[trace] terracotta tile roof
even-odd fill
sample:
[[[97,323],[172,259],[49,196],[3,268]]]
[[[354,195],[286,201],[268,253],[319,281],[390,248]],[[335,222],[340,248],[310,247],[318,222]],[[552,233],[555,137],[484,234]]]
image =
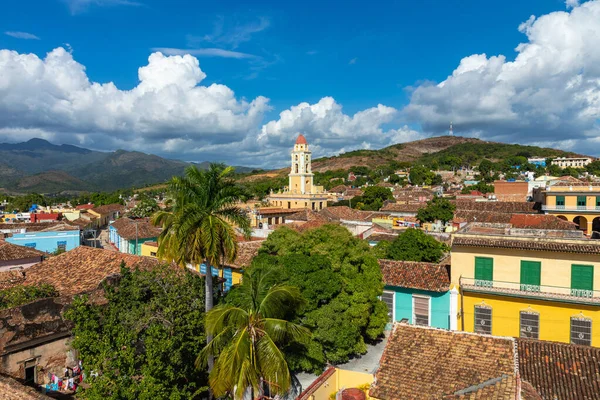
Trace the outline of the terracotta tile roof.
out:
[[[509,222],[514,228],[529,229],[539,229],[562,230],[576,230],[577,226],[575,223],[563,220],[553,215],[539,214],[512,214]]]
[[[24,282],[25,277],[21,269],[17,270],[5,271],[0,272],[0,290],[6,289],[15,286]]]
[[[22,384],[16,380],[0,373],[0,400],[49,400],[53,399],[37,391],[33,388]]]
[[[419,209],[424,207],[426,205],[423,203],[414,203],[408,204],[394,203],[390,203],[381,207],[381,211],[394,212],[417,213]]]
[[[76,210],[86,210],[94,208],[96,206],[93,204],[83,204],[75,207]]]
[[[265,240],[254,240],[250,241],[238,242],[238,253],[236,259],[230,263],[225,264],[233,268],[242,269],[250,266],[252,261],[258,254],[258,252],[264,241]]]
[[[331,193],[336,193],[341,194],[345,192],[348,188],[347,186],[343,185],[338,185],[327,191]]]
[[[328,207],[320,211],[320,215],[331,221],[347,220],[352,221],[370,221],[374,218],[378,216],[385,216],[386,214],[380,212],[370,211],[365,211],[353,209],[347,206],[334,206],[332,207]]]
[[[458,392],[460,394],[444,396],[443,400],[452,400],[456,399],[467,400],[498,400],[507,399],[516,400],[517,383],[514,375],[504,375],[489,381]]]
[[[4,223],[0,224],[0,230],[7,230],[16,231],[22,229],[26,229],[27,232],[46,231],[54,231],[79,229],[71,225],[66,221],[61,221],[59,222],[50,222],[28,223]]]
[[[125,206],[124,206],[120,204],[107,204],[109,205],[104,205],[97,207],[92,208],[91,211],[102,215],[104,214],[108,214],[112,212],[121,212],[125,210]]]
[[[455,201],[456,210],[468,210],[485,211],[507,213],[536,213],[535,204],[537,203],[529,202],[510,202],[488,201],[481,202],[475,201]]]
[[[301,223],[292,223],[290,227],[293,229],[297,230],[299,232],[303,232],[311,229],[315,229],[327,224],[339,224],[339,222],[330,222],[326,220],[310,220],[312,221]]]
[[[385,285],[439,292],[444,292],[449,290],[450,278],[449,270],[447,265],[441,265],[432,263],[388,260],[381,259],[378,260],[383,277],[383,281]]]
[[[36,257],[40,258],[45,256],[45,253],[35,249],[27,247],[14,244],[4,241],[0,240],[0,261],[6,261],[17,260]]]
[[[360,196],[363,194],[363,190],[359,188],[348,188],[344,193],[344,197],[359,196]]]
[[[302,392],[296,400],[309,400],[312,394],[322,386],[331,376],[335,374],[336,370],[334,366],[330,366]]]
[[[394,233],[377,232],[372,234],[365,238],[365,240],[367,240],[371,242],[390,241],[390,242],[395,240],[398,236],[398,232]]]
[[[153,241],[148,241],[143,244],[149,246],[154,247],[158,247],[158,243]]]
[[[149,218],[131,219],[126,216],[115,221],[112,225],[117,231],[118,235],[122,238],[129,240],[141,239],[156,238],[161,234],[161,228],[152,225]]]
[[[304,221],[321,220],[325,221],[328,219],[317,212],[309,209],[304,209],[302,210],[297,212],[291,215],[286,217],[286,220],[295,221]]]
[[[530,383],[544,399],[583,400],[600,399],[600,349],[594,347],[574,345],[553,342],[522,339],[517,339],[519,362],[519,369],[522,379]]]
[[[79,246],[71,251],[52,257],[25,270],[25,279],[23,284],[32,285],[47,283],[53,285],[58,291],[60,295],[72,295],[93,290],[108,276],[119,273],[122,261],[129,267],[151,268],[159,264],[159,261],[153,258],[131,255],[104,249],[93,248],[85,246]]]
[[[512,339],[429,328],[419,327],[396,323],[386,345],[379,367],[375,375],[375,381],[370,390],[370,396],[381,400],[412,399],[440,399],[458,392],[506,375],[514,375],[515,371],[514,351],[515,347]]]
[[[482,211],[474,210],[455,210],[454,220],[472,222],[499,223],[508,223],[512,216],[512,214],[499,212]]]
[[[296,212],[297,211],[293,209],[273,208],[259,208],[257,212],[261,215],[271,215],[288,214],[292,214]]]
[[[600,243],[592,241],[589,243],[558,241],[524,240],[505,237],[503,238],[485,238],[465,237],[456,235],[452,242],[452,246],[476,247],[499,248],[515,249],[539,251],[547,251],[569,253],[600,254]]]

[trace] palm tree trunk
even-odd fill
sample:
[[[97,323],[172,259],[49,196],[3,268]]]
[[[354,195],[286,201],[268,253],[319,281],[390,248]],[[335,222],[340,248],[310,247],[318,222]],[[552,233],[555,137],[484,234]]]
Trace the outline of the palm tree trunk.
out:
[[[213,283],[212,268],[209,263],[205,261],[206,268],[205,279],[205,309],[207,314],[213,307]],[[208,355],[208,370],[209,374],[212,370],[214,365],[214,359],[212,355]],[[211,342],[213,338],[211,334],[207,334],[207,344]]]

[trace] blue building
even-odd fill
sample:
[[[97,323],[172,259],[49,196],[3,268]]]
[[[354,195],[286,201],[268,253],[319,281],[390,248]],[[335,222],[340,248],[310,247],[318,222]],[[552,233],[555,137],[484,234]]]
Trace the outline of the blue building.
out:
[[[450,323],[451,304],[456,304],[456,301],[451,301],[451,297],[458,294],[449,292],[450,280],[449,266],[447,265],[419,262],[384,260],[379,260],[385,286],[382,298],[389,310],[390,323],[404,320],[410,324],[428,326],[446,329],[457,329]]]
[[[69,251],[80,246],[81,242],[80,230],[66,230],[64,231],[34,231],[22,233],[13,233],[11,237],[7,237],[6,241],[14,244],[37,249],[44,252],[51,253],[58,250]]]

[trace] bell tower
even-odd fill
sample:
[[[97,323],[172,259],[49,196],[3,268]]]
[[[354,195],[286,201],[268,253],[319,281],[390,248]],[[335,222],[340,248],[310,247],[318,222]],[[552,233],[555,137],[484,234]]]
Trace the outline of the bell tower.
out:
[[[295,143],[294,148],[291,154],[291,170],[289,176],[289,192],[296,194],[311,194],[313,191],[313,174],[311,168],[311,154],[305,137],[300,133]]]

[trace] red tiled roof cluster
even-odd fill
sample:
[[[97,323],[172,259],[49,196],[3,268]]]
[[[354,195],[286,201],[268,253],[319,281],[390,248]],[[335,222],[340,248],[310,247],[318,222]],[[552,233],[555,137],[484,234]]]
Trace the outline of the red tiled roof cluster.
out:
[[[114,212],[120,212],[124,211],[125,208],[126,207],[120,204],[107,204],[109,205],[104,205],[92,208],[91,211],[101,215],[108,214]]]
[[[45,257],[45,253],[35,249],[27,247],[14,244],[4,241],[0,241],[0,261],[6,261],[19,260],[36,257],[41,260],[41,257]]]
[[[450,277],[448,266],[433,263],[389,260],[379,259],[379,263],[385,285],[439,292],[449,291]]]
[[[334,193],[343,194],[348,188],[347,186],[343,185],[338,185],[327,191],[330,193]]]
[[[518,344],[519,368],[522,379],[530,383],[537,392],[545,399],[578,400],[600,399],[600,349],[594,347],[574,345],[553,342],[522,339],[516,339]]]
[[[563,220],[553,215],[541,214],[512,214],[509,222],[514,228],[527,229],[539,229],[562,230],[576,230],[577,226],[575,223]]]
[[[384,213],[373,211],[365,211],[353,209],[347,206],[335,206],[331,207],[327,207],[319,212],[321,216],[324,216],[327,220],[332,221],[346,220],[355,221],[370,221],[374,218],[379,216],[383,216],[387,215]]]
[[[264,241],[265,240],[252,240],[250,241],[244,241],[238,243],[238,249],[237,256],[234,261],[229,263],[224,264],[233,268],[242,269],[251,265],[252,261],[258,254],[258,252]]]
[[[291,215],[286,217],[286,221],[303,221],[307,222],[309,221],[318,220],[327,221],[327,218],[315,211],[308,209],[303,209]]]
[[[416,214],[420,208],[422,208],[426,205],[423,203],[411,203],[407,204],[397,203],[391,203],[384,205],[381,209],[381,211],[386,212],[395,212],[414,213]]]
[[[483,211],[507,213],[536,213],[535,203],[531,202],[511,202],[489,201],[483,201],[479,202],[475,201],[462,201],[458,200],[453,203],[456,205],[456,210],[468,210]]]
[[[76,210],[87,210],[92,209],[96,206],[93,204],[82,204],[75,207]]]
[[[513,340],[482,335],[428,328],[417,327],[403,324],[395,324],[381,359],[379,368],[375,376],[375,382],[371,387],[370,396],[381,400],[402,399],[441,399],[447,396],[458,395],[461,391],[468,390],[476,385],[495,383],[495,379],[515,375],[514,353],[515,349]],[[512,399],[516,398],[514,389]],[[497,397],[497,399],[506,399],[506,397]]]

